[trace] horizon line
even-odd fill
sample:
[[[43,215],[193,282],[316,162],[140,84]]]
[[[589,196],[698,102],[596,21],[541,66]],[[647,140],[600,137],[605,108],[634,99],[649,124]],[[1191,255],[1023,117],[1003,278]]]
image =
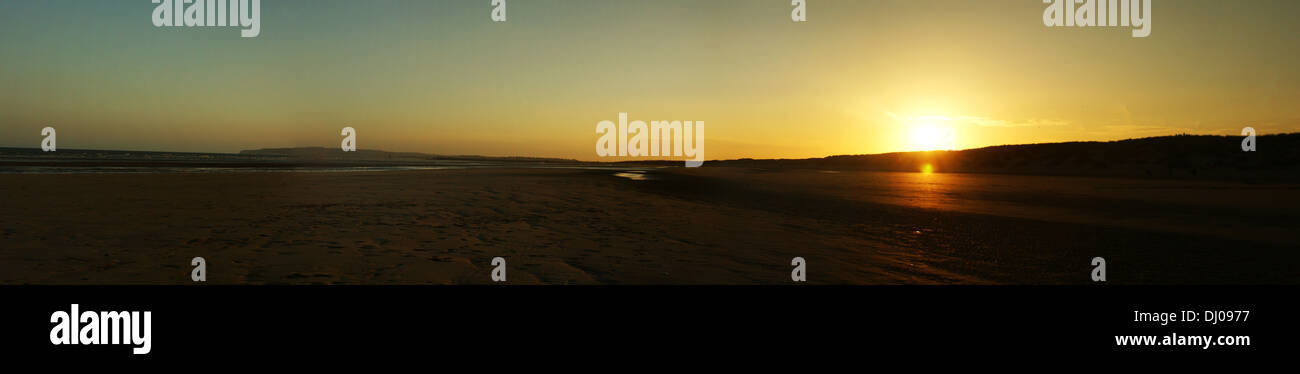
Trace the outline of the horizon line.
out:
[[[881,152],[879,153],[833,154],[817,157],[792,158],[770,157],[746,157],[706,161],[715,162],[749,160],[803,160],[822,159],[834,157],[867,156],[916,153],[945,152],[958,152],[1000,147],[1081,143],[1109,143],[1161,138],[1184,137],[1220,137],[1224,138],[1235,137],[1240,135],[1195,134],[1182,133],[1176,134],[1108,140],[1085,140],[1027,143],[990,145],[963,149],[943,149]],[[573,158],[546,156],[528,156],[520,155],[498,156],[475,154],[461,154],[457,155],[430,153],[419,151],[403,151],[360,148],[356,151],[366,151],[392,153],[410,153],[438,157],[522,158],[542,159],[597,163],[656,162],[680,162],[680,159],[639,159],[632,157],[614,157],[609,161],[591,161]],[[314,149],[332,149],[336,147],[318,146],[302,146],[298,147],[279,147],[244,149],[234,152],[214,152],[159,150],[119,149],[69,148],[68,151],[119,152],[137,152],[224,155],[238,156],[247,151]],[[1300,131],[1270,134],[1256,134],[1256,137],[1300,135]],[[22,147],[0,146],[0,149],[40,150],[40,147]]]

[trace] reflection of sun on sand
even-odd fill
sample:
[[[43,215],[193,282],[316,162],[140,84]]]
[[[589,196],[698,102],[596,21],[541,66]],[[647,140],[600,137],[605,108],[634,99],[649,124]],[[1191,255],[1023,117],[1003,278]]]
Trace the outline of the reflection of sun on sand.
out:
[[[645,171],[625,171],[612,174],[617,177],[640,181],[651,179],[651,177],[646,175]]]
[[[907,206],[929,209],[936,209],[954,206],[952,186],[948,185],[951,179],[949,174],[937,174],[932,164],[927,163],[921,166],[920,173],[897,173],[897,184],[893,188],[897,189],[896,195],[904,198]]]

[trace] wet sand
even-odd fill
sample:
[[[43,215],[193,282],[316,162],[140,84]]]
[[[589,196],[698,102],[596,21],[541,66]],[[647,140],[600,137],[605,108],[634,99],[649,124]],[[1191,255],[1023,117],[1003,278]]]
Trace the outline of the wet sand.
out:
[[[1299,283],[1300,215],[1297,186],[1091,178],[708,168],[666,169],[639,180],[617,177],[610,171],[566,169],[479,169],[330,173],[294,173],[0,175],[0,239],[0,284],[188,284],[192,256],[206,258],[209,284],[488,284],[493,256],[508,259],[508,284],[789,284],[792,257],[807,259],[809,284],[1036,284],[1089,283],[1091,257],[1107,258],[1109,283],[1178,284]]]

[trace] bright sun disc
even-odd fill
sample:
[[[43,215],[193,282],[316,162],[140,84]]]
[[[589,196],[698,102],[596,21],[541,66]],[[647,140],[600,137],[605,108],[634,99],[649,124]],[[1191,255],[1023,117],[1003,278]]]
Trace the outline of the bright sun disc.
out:
[[[912,138],[912,144],[914,149],[920,151],[945,150],[950,150],[954,148],[954,138],[952,129],[933,125],[922,125],[916,127],[913,131]]]

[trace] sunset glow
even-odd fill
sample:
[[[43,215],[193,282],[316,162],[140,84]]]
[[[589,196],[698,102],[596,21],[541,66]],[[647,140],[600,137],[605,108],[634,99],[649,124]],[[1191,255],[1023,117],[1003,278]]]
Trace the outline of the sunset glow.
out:
[[[956,140],[953,128],[935,124],[919,124],[913,130],[911,136],[911,144],[909,150],[916,151],[951,150],[955,149]]]
[[[258,36],[243,39],[235,28],[156,28],[149,22],[152,5],[88,7],[73,1],[5,1],[0,31],[0,83],[0,146],[29,147],[43,126],[57,127],[65,148],[232,152],[257,148],[334,145],[341,127],[355,127],[364,148],[428,153],[552,157],[596,160],[594,125],[623,113],[643,120],[682,119],[708,122],[708,159],[816,157],[1050,142],[1108,140],[1179,134],[1237,135],[1245,125],[1267,134],[1300,131],[1300,71],[1289,56],[1300,55],[1295,2],[1262,2],[1243,8],[1233,2],[1192,0],[1162,3],[1155,33],[1134,39],[1128,29],[1046,28],[1042,22],[1044,7],[1037,1],[977,2],[953,0],[818,1],[812,21],[795,22],[768,2],[743,0],[695,1],[682,0],[534,1],[510,3],[511,22],[491,22],[480,2],[399,0],[382,2],[323,0],[307,2],[264,2]]]

